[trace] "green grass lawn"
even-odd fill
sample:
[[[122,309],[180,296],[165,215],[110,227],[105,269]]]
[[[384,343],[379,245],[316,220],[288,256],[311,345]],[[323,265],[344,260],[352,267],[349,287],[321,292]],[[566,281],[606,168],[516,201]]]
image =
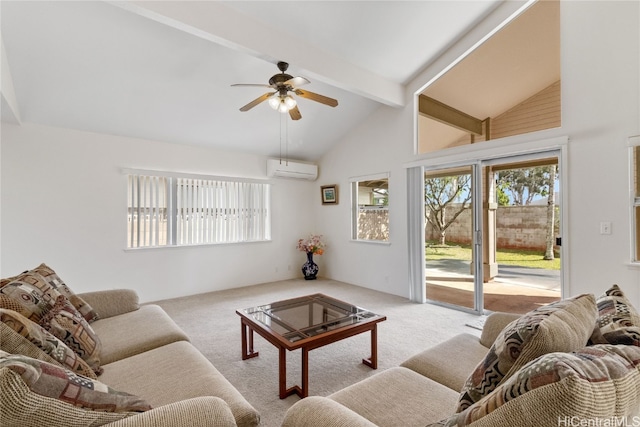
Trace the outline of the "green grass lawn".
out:
[[[497,264],[522,266],[524,267],[554,270],[560,270],[560,258],[556,256],[555,260],[544,260],[544,253],[540,251],[532,251],[505,249],[498,249],[496,254]],[[426,250],[426,260],[454,259],[471,261],[471,250],[470,246],[463,245],[457,246],[448,246],[444,247],[437,245],[432,243],[427,245]]]

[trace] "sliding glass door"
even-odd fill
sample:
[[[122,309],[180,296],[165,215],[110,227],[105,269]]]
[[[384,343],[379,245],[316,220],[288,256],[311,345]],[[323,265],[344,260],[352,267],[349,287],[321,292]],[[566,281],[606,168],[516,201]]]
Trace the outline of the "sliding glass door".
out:
[[[561,222],[562,212],[559,175],[559,152],[553,151],[516,156],[492,158],[465,165],[435,165],[424,168],[424,237],[425,295],[429,301],[475,312],[496,311],[523,313],[561,298]]]

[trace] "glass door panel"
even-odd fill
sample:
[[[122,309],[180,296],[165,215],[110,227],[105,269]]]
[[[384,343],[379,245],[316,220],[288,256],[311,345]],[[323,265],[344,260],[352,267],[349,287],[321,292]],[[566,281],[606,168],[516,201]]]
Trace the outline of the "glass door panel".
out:
[[[495,183],[483,210],[484,235],[488,237],[483,245],[484,257],[484,306],[485,310],[524,313],[561,298],[561,262],[560,253],[561,235],[560,222],[562,205],[559,189],[558,157],[541,155],[530,159],[511,158],[511,161],[502,160],[483,163],[483,177],[487,183]]]
[[[425,215],[425,239],[426,295],[427,300],[448,305],[453,305],[476,311],[482,307],[477,305],[477,298],[474,268],[476,225],[474,218],[474,192],[473,165],[441,170],[427,170],[424,175]]]

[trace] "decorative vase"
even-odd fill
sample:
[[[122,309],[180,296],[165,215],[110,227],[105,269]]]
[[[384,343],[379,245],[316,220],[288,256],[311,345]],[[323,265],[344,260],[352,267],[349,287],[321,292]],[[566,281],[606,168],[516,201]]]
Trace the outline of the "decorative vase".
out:
[[[318,266],[313,260],[313,252],[307,252],[307,262],[304,263],[302,267],[302,272],[304,276],[305,280],[312,280],[316,279],[316,276],[319,270]]]

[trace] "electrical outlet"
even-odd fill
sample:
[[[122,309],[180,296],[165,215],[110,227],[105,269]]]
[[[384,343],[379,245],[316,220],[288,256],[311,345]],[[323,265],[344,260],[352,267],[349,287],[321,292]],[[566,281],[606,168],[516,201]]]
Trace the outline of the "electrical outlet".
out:
[[[612,226],[611,222],[600,222],[600,234],[603,235],[610,235],[612,232]]]

